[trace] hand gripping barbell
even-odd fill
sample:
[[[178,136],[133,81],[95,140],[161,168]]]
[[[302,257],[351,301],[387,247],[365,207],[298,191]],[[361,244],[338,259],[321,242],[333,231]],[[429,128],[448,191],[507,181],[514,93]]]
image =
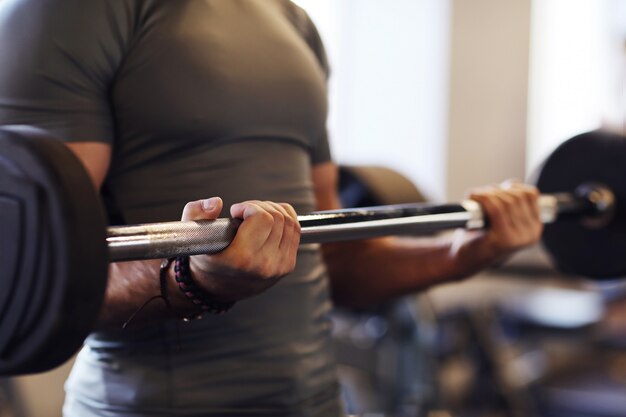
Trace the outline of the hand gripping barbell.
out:
[[[81,345],[87,334],[92,330],[104,296],[109,262],[211,253],[224,249],[234,237],[238,222],[230,219],[108,227],[100,201],[81,163],[63,143],[40,130],[26,127],[10,126],[0,130],[0,376],[46,371],[66,361]],[[592,133],[574,138],[561,145],[546,161],[539,171],[536,182],[543,193],[539,200],[542,220],[547,224],[542,240],[559,268],[565,272],[597,278],[614,278],[626,275],[626,242],[623,207],[626,194],[626,149],[624,138],[604,133]],[[412,204],[318,212],[297,217],[302,227],[301,243],[317,243],[368,238],[385,235],[423,234],[454,228],[483,228],[488,221],[475,201],[465,201],[458,204]]]

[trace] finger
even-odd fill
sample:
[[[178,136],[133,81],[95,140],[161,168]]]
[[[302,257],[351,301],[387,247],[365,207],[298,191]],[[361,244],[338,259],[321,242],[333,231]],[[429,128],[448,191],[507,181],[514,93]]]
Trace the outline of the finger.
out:
[[[507,180],[501,184],[501,188],[508,190],[512,190],[523,193],[532,198],[538,198],[540,194],[538,189],[534,186],[523,183],[516,180]]]
[[[538,192],[530,186],[518,185],[507,190],[497,189],[494,196],[499,199],[503,204],[503,209],[508,217],[509,228],[501,230],[501,236],[508,245],[518,246],[533,243],[540,237],[542,229],[542,224],[535,215],[536,199]]]
[[[259,201],[255,200],[234,204],[230,210],[232,218],[239,218],[244,220],[239,227],[231,246],[245,248],[249,250],[258,250],[264,245],[270,234],[274,225],[274,217],[263,208],[263,204]]]
[[[248,217],[255,214],[256,210],[254,206],[260,202],[257,200],[251,200],[244,202],[233,204],[230,209],[230,213],[232,218],[238,218],[244,220]]]
[[[292,271],[295,266],[295,254],[297,249],[290,246],[298,246],[294,241],[299,242],[299,234],[294,236],[295,225],[284,226],[287,218],[290,223],[295,223],[295,212],[287,209],[284,205],[266,201],[250,201],[236,205],[231,210],[231,214],[244,219],[237,235],[233,243],[240,256],[237,262],[242,269],[253,271],[263,276],[282,276]],[[235,245],[238,238],[245,239],[255,238],[254,242],[246,242]],[[284,238],[286,249],[279,247]]]
[[[278,249],[279,247],[285,231],[285,219],[288,215],[284,208],[277,203],[266,201],[259,203],[267,213],[269,213],[273,218],[273,224],[272,229],[266,240],[264,249],[274,251]]]
[[[200,220],[207,219],[216,219],[221,212],[223,205],[221,198],[217,197],[213,197],[208,199],[199,200],[187,203],[184,208],[181,218],[182,221]]]
[[[528,224],[528,236],[536,240],[539,239],[543,231],[543,224],[541,220],[539,201],[540,192],[536,187],[526,186],[520,189],[520,191],[523,195],[528,216],[527,218]]]
[[[476,190],[469,195],[469,198],[479,203],[483,210],[491,225],[491,229],[502,230],[508,227],[508,220],[504,214],[504,211],[502,207],[502,202],[494,196],[493,187],[485,187]]]
[[[275,259],[274,266],[278,274],[285,275],[293,270],[296,262],[297,248],[299,244],[299,225],[295,214],[295,210],[289,208],[290,206],[284,203],[265,202],[270,206],[273,211],[267,210],[275,215],[275,227],[269,237],[264,248],[267,254]]]
[[[512,189],[517,188],[521,186],[524,186],[523,182],[516,178],[511,178],[504,181],[500,184],[500,187],[504,189]]]
[[[519,183],[513,184],[506,190],[516,201],[513,208],[517,210],[513,214],[519,217],[519,221],[524,223],[529,228],[536,226],[536,222],[540,222],[540,216],[538,204],[538,198],[539,194],[538,190],[534,187]]]
[[[533,221],[541,223],[541,220],[539,203],[540,191],[535,187],[525,186],[523,190],[529,207],[531,211]]]
[[[300,234],[300,226],[297,220],[297,214],[291,205],[284,203],[276,203],[268,201],[260,201],[256,200],[249,202],[254,204],[271,215],[274,219],[271,232],[267,237],[264,243],[282,248],[282,242],[293,242],[292,238],[294,233]],[[234,217],[246,218],[251,212],[245,209],[245,203],[239,203],[231,207],[231,215]],[[288,232],[287,236],[284,232]]]
[[[296,211],[290,204],[284,203],[280,203],[281,207],[285,210],[286,215],[285,218],[285,232],[284,232],[280,247],[288,251],[289,255],[294,255],[298,248],[300,240],[301,228]]]
[[[496,192],[496,198],[499,198],[503,203],[503,209],[505,210],[508,220],[509,225],[515,230],[526,227],[531,223],[530,219],[532,215],[528,206],[524,193],[516,188],[509,188],[508,190],[500,189]]]
[[[520,204],[519,197],[513,190],[505,191],[499,188],[496,188],[493,194],[493,198],[499,201],[499,209],[510,231],[514,232],[519,229],[524,227],[527,222],[526,219],[526,214],[523,207],[523,204]]]
[[[280,275],[286,274],[292,271],[295,266],[297,251],[299,245],[300,233],[300,228],[295,211],[291,206],[285,203],[276,203],[268,201],[258,202],[264,209],[274,217],[274,224],[272,230],[265,243],[259,252],[264,254],[272,260],[266,265],[271,265],[275,272]]]
[[[301,228],[295,211],[291,205],[284,203],[279,203],[280,207],[284,213],[284,228],[282,237],[279,246],[279,250],[283,258],[284,262],[283,264],[286,269],[286,272],[290,272],[295,266],[296,258],[299,246]]]
[[[282,208],[287,212],[288,216],[289,216],[295,220],[297,220],[298,216],[293,206],[287,203],[279,203]]]

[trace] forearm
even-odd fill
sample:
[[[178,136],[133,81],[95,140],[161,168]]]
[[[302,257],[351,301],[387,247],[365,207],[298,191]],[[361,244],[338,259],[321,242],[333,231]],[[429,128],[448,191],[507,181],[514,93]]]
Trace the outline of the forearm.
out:
[[[168,307],[163,299],[155,299],[144,306],[147,301],[154,297],[158,297],[162,295],[160,284],[160,272],[161,260],[149,260],[127,262],[111,263],[109,267],[109,276],[105,298],[100,311],[97,325],[98,329],[113,328],[120,328],[136,313],[132,320],[132,325],[135,326],[168,318],[188,316],[194,312],[196,307],[188,300],[184,296],[177,287],[173,274],[173,265],[167,268],[165,277],[165,294],[171,307]]]
[[[289,204],[255,201],[234,204],[231,208],[231,215],[235,218],[243,219],[235,237],[227,249],[217,254],[191,256],[186,277],[203,296],[205,303],[198,299],[191,300],[180,291],[174,275],[174,266],[170,265],[164,269],[163,288],[160,282],[161,260],[123,262],[110,264],[108,285],[98,324],[102,328],[120,327],[132,317],[133,325],[176,317],[188,317],[200,314],[204,310],[208,311],[229,305],[238,300],[253,296],[271,287],[282,277],[291,272],[295,266],[300,234],[295,210]],[[182,220],[196,220],[217,218],[222,208],[222,200],[218,198],[189,202],[183,210]]]
[[[461,279],[470,276],[501,258],[502,254],[493,252],[492,246],[479,234],[461,232],[453,235],[430,238],[387,238],[365,241],[327,244],[323,246],[325,260],[329,269],[333,298],[338,305],[353,307],[359,307],[379,303],[388,299],[422,290],[433,285]]]

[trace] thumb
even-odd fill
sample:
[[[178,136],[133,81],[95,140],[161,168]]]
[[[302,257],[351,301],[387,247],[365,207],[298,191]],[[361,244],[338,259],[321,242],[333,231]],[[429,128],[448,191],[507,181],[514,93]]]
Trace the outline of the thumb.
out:
[[[184,207],[181,220],[184,221],[209,219],[210,220],[218,218],[223,206],[221,198],[217,197],[213,197],[208,199],[199,200],[187,203]]]

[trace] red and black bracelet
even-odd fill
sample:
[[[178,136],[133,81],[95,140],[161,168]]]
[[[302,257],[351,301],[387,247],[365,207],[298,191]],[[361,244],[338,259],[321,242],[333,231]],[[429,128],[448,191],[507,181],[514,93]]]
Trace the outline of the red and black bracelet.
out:
[[[185,320],[200,319],[204,313],[217,314],[225,314],[234,304],[234,302],[222,302],[216,300],[204,290],[198,287],[191,277],[190,262],[189,256],[179,256],[174,259],[174,263],[175,279],[181,292],[193,303],[200,309],[199,314],[184,318]]]

